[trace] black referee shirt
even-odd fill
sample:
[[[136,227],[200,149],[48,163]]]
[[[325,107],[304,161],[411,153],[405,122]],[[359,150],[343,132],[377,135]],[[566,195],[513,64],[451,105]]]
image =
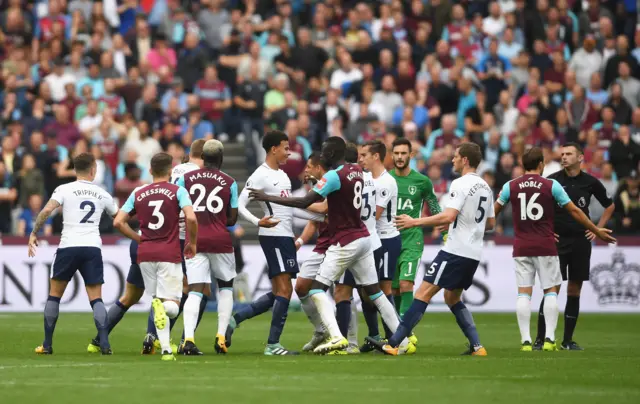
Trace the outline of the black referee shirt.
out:
[[[582,171],[577,176],[573,177],[569,176],[564,169],[550,175],[548,179],[553,179],[559,182],[567,193],[573,203],[577,206],[589,217],[589,207],[592,195],[594,196],[604,208],[610,207],[613,202],[602,183],[596,178]],[[556,205],[555,212],[554,228],[556,233],[562,237],[570,238],[575,237],[584,237],[585,232],[585,228],[580,224],[562,207]]]

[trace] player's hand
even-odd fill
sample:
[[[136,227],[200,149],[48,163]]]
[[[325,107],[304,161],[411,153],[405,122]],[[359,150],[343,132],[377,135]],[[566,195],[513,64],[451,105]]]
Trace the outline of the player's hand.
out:
[[[612,244],[617,242],[617,241],[612,235],[611,237],[612,230],[605,228],[599,228],[599,230],[597,234],[596,235],[599,239],[605,242]]]
[[[301,249],[302,244],[298,241],[296,240],[295,244],[296,250],[297,251],[299,251],[300,247]]]
[[[555,233],[554,234],[554,240],[557,244],[559,241],[559,235]]]
[[[399,230],[411,228],[415,227],[415,223],[414,219],[407,215],[399,215],[401,216],[396,216],[395,221],[395,225]]]
[[[263,191],[251,188],[249,188],[249,196],[252,200],[261,201],[265,201],[267,200],[267,196]]]
[[[258,222],[259,227],[270,228],[275,227],[281,221],[278,219],[273,219],[273,216],[265,216]]]
[[[444,232],[448,231],[449,226],[445,225],[440,225],[442,226],[436,226],[435,229],[437,229],[440,233],[444,233]]]
[[[192,244],[191,242],[186,242],[185,244],[184,251],[184,255],[186,259],[191,259],[196,255],[197,251],[197,249],[196,244]]]
[[[31,233],[29,238],[28,245],[28,256],[31,258],[35,257],[36,253],[36,247],[38,246],[38,242],[37,237],[34,233]]]
[[[586,237],[589,241],[593,241],[596,237],[596,235],[592,232],[589,230],[587,230],[585,231]]]

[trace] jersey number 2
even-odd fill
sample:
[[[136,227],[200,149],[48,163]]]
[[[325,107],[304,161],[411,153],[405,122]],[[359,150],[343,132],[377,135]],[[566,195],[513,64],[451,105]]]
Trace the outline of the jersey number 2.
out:
[[[93,223],[91,219],[96,210],[95,205],[93,202],[89,201],[83,201],[80,205],[80,209],[84,211],[85,211],[88,206],[89,210],[88,213],[84,216],[80,222],[81,224],[86,223]]]

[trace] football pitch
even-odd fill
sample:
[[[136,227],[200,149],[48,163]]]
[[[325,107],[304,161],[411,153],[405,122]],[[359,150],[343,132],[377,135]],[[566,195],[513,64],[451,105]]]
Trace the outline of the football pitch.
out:
[[[489,353],[488,357],[460,357],[465,341],[450,313],[426,313],[416,331],[420,343],[415,356],[388,357],[378,354],[321,357],[308,354],[290,357],[264,357],[262,353],[269,328],[270,314],[246,322],[236,331],[230,353],[225,356],[216,355],[212,343],[216,328],[216,313],[206,313],[196,336],[196,342],[205,355],[200,357],[178,357],[177,362],[162,362],[158,355],[141,357],[140,348],[146,325],[146,315],[139,313],[129,313],[113,332],[111,340],[114,356],[87,355],[86,348],[95,331],[92,314],[62,314],[58,321],[53,345],[55,353],[51,356],[37,356],[32,351],[43,339],[43,322],[41,314],[0,314],[0,402],[9,404],[46,403],[84,404],[113,403],[199,403],[208,401],[230,403],[457,403],[578,403],[583,404],[612,402],[619,403],[640,403],[640,356],[637,351],[640,332],[640,315],[581,314],[575,338],[587,349],[583,352],[519,352],[519,335],[514,314],[475,314],[475,318],[482,341]],[[303,313],[290,313],[281,342],[289,349],[299,349],[311,335],[311,327]],[[183,325],[181,319],[173,332],[174,340],[178,339]],[[360,317],[360,340],[365,336],[364,321]]]

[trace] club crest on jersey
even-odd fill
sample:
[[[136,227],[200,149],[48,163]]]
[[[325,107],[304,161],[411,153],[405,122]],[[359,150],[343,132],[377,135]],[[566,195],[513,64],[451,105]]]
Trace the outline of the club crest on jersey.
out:
[[[620,304],[637,306],[640,302],[638,297],[640,294],[640,265],[632,262],[627,262],[625,255],[623,251],[618,250],[612,254],[610,263],[601,263],[594,266],[590,272],[591,284],[598,295],[598,301],[600,305]]]
[[[583,197],[581,197],[578,201],[578,206],[582,208],[584,208],[586,205],[586,199]]]
[[[326,184],[326,180],[327,179],[323,178],[316,184],[316,188],[319,190],[321,190],[324,186]]]
[[[417,191],[417,187],[415,186],[409,186],[408,189],[408,193],[409,191],[410,195],[415,195]]]
[[[292,259],[288,259],[287,261],[287,265],[292,268],[295,266],[295,261]]]

